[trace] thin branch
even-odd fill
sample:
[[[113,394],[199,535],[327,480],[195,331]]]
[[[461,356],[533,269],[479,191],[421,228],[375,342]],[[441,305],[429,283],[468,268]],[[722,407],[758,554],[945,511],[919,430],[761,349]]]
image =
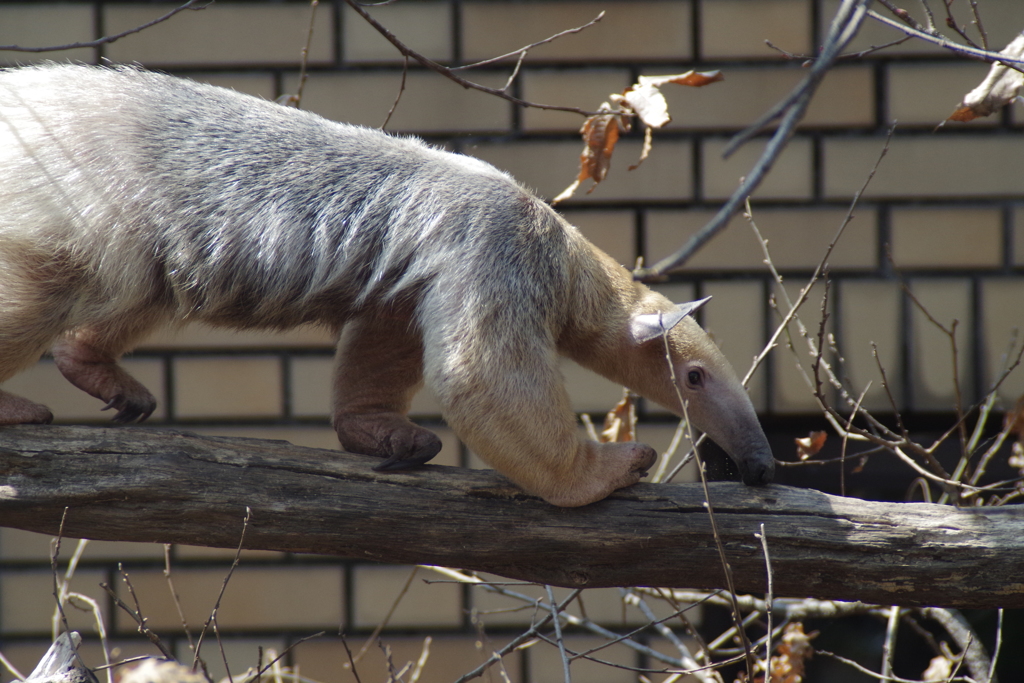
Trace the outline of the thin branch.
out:
[[[195,642],[189,629],[179,595],[175,588],[171,574],[171,544],[164,544],[164,567],[163,572],[184,632],[188,643],[189,651],[195,653]]]
[[[550,584],[545,586],[548,597],[552,616],[552,620],[558,648],[562,664],[564,680],[565,683],[571,683],[570,664],[562,634],[559,610]]]
[[[594,19],[580,26],[562,31],[543,40],[536,42],[500,56],[466,65],[456,67],[452,67],[451,71],[469,69],[492,64],[497,63],[514,56],[518,55],[518,63],[522,62],[528,51],[536,47],[552,42],[557,39],[567,35],[578,33],[594,25],[603,19],[606,12],[602,10]]]
[[[440,64],[413,50],[396,37],[392,32],[376,20],[355,0],[345,0],[345,2],[395,47],[403,55],[414,60],[423,66],[443,76],[468,89],[473,89],[502,98],[520,106],[575,113],[585,116],[595,115],[599,113],[585,110],[578,108],[544,104],[526,101],[508,94],[505,90],[493,88],[468,80],[455,73],[454,69]]]
[[[1024,64],[1024,57],[1014,57],[991,51],[967,46],[956,43],[938,33],[932,34],[921,28],[915,21],[913,25],[906,25],[891,19],[872,10],[867,10],[867,16],[891,27],[901,31],[906,34],[959,54],[992,63],[998,62],[1018,71],[1022,71]]]
[[[753,681],[756,659],[745,630],[741,625],[742,621],[738,604],[735,599],[736,592],[731,567],[727,560],[712,506],[704,464],[695,446],[694,451],[704,495],[704,501],[720,561],[729,593],[732,598],[732,612],[738,638],[744,649],[748,680]],[[684,399],[671,357],[667,328],[662,324],[662,338],[665,350],[665,358],[668,368],[671,382],[682,410],[691,443],[696,441],[692,432],[692,425],[688,415],[687,401]]]
[[[117,34],[100,38],[92,41],[72,43],[58,46],[40,47],[23,47],[15,45],[8,45],[0,46],[0,51],[10,51],[36,53],[84,48],[94,48],[106,44],[112,43],[122,38],[142,31],[167,20],[185,10],[199,11],[205,9],[212,4],[212,0],[203,4],[198,4],[199,0],[191,0],[156,19],[136,27]]]
[[[901,610],[899,606],[895,606],[890,607],[882,653],[882,676],[883,680],[888,681],[893,680],[892,675],[893,660]]]
[[[244,546],[244,540],[252,514],[251,509],[247,506],[239,541],[232,563],[222,583],[221,588],[210,615],[205,623],[197,641],[192,666],[194,671],[199,661],[202,644],[208,629],[212,623],[215,633],[217,633],[216,616],[228,584],[239,562],[241,552]],[[225,661],[226,670],[227,665]]]
[[[403,62],[403,70],[398,92],[392,105],[388,112],[384,121],[380,126],[380,130],[384,130],[395,112],[405,90],[406,86],[409,62],[409,57],[405,55]]]
[[[764,523],[760,523],[760,534],[757,535],[760,540],[765,559],[766,572],[767,576],[767,593],[765,601],[765,610],[767,625],[765,667],[765,672],[764,681],[771,681],[772,638],[773,624],[773,604],[774,598],[773,575]]]
[[[305,86],[308,79],[308,65],[309,55],[314,34],[316,11],[319,4],[319,0],[311,0],[311,10],[308,30],[305,44],[301,51],[301,57],[298,87],[295,95],[288,98],[286,103],[297,108],[301,108],[301,102]]]
[[[784,99],[758,120],[731,140],[725,151],[725,157],[777,119],[780,123],[761,156],[717,214],[676,252],[650,267],[634,270],[634,279],[642,281],[655,281],[663,278],[665,273],[683,264],[726,225],[758,186],[786,147],[819,85],[844,48],[857,32],[865,15],[865,8],[869,0],[844,0],[833,22],[819,58],[814,63],[805,79]]]

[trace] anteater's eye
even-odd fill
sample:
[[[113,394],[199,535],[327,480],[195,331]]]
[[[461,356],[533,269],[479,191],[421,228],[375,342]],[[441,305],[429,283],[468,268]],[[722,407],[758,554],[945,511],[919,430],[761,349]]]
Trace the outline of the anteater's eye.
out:
[[[697,369],[691,369],[687,375],[687,382],[689,386],[695,388],[702,387],[704,383],[704,376],[702,371]]]

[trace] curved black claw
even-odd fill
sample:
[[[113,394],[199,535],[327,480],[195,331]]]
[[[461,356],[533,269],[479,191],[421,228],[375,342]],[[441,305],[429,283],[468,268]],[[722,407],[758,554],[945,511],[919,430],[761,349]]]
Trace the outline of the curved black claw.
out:
[[[112,422],[118,424],[130,424],[144,421],[155,411],[156,403],[154,399],[132,401],[119,394],[109,400],[103,410],[118,409],[117,414],[112,418]]]
[[[413,469],[424,464],[433,458],[440,450],[442,446],[441,440],[431,434],[435,438],[431,442],[420,444],[414,451],[393,454],[371,469],[381,472]]]

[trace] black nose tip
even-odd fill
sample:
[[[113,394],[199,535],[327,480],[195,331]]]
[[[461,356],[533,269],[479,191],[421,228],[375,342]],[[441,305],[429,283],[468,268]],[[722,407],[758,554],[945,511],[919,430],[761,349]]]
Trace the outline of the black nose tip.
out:
[[[758,460],[748,462],[742,469],[742,477],[744,484],[751,486],[761,486],[771,483],[774,477],[775,467],[774,458],[770,455],[765,458]]]

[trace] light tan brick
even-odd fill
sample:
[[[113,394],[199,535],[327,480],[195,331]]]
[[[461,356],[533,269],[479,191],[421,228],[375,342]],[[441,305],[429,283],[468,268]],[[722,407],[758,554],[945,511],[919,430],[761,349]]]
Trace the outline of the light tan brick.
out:
[[[572,407],[577,412],[605,412],[611,410],[622,397],[622,386],[607,379],[568,360],[562,360],[559,366],[565,378]]]
[[[640,141],[627,140],[618,142],[610,170],[605,180],[588,195],[592,182],[584,182],[570,201],[576,203],[669,199],[684,200],[692,197],[691,146],[687,141],[666,140],[656,141],[650,156],[637,170],[629,171],[628,166],[636,163],[640,152]],[[468,147],[465,151],[511,173],[518,180],[544,197],[554,197],[572,183],[579,173],[579,157],[582,150],[582,142],[525,142],[521,143],[485,143]]]
[[[661,294],[670,300],[677,303],[684,303],[698,299],[695,286],[691,283],[681,282],[671,282],[667,283],[653,283],[650,285],[651,289]],[[699,320],[703,314],[704,311],[700,311],[696,314]]]
[[[32,3],[16,3],[0,5],[0,45],[16,45],[22,47],[53,47],[91,41],[95,38],[93,34],[94,7],[90,4],[77,4],[36,2]],[[59,61],[94,62],[95,52],[91,47],[40,53],[15,51],[0,51],[0,65],[12,65],[54,60]]]
[[[911,316],[913,346],[912,353],[912,409],[952,411],[956,401],[953,356],[949,337],[933,325],[917,307],[913,305]],[[965,279],[920,278],[910,281],[911,291],[923,307],[945,328],[950,330],[954,319],[959,321],[957,332],[960,383],[965,404],[969,404],[973,399],[969,392],[972,382],[969,359],[974,351],[969,342],[969,332],[975,321],[971,310],[969,281]]]
[[[842,127],[869,126],[875,123],[875,105],[874,78],[870,68],[857,66],[835,66],[829,73],[820,85],[805,115],[800,127]]]
[[[424,579],[438,578],[427,570],[419,569],[403,595],[402,591],[414,568],[404,566],[360,565],[353,568],[354,596],[353,616],[356,628],[373,628],[380,625],[397,600],[398,604],[387,625],[392,628],[427,626],[459,626],[462,620],[461,593],[458,585],[449,583],[425,584]]]
[[[334,359],[329,357],[308,356],[292,358],[290,362],[291,377],[292,411],[296,417],[329,417],[331,413],[332,387],[334,372]]]
[[[34,633],[45,633],[51,630],[51,618],[55,610],[55,600],[53,596],[53,579],[50,568],[20,571],[6,570],[0,576],[0,605],[4,606],[0,614],[0,633],[9,634]],[[85,595],[98,603],[105,628],[109,628],[109,615],[102,614],[108,602],[105,593],[98,584],[107,580],[103,571],[79,569],[70,583],[70,591]],[[77,600],[75,605],[85,608],[67,607],[65,613],[71,629],[87,634],[95,634],[97,630],[95,617],[86,604]]]
[[[893,63],[888,66],[889,121],[897,121],[899,126],[916,125],[935,126],[944,121],[957,108],[963,97],[981,82],[986,76],[988,65],[974,62],[959,63]],[[945,126],[950,128],[987,126],[999,124],[999,116],[990,116],[967,123],[945,122]]]
[[[1014,361],[1024,339],[1024,278],[1017,276],[1009,278],[989,278],[981,281],[983,328],[983,365],[985,373],[982,387],[985,392],[1002,376],[1004,369]],[[999,393],[1005,408],[1010,408],[1017,399],[1024,394],[1024,369],[1017,367],[1000,386]],[[1016,330],[1015,345],[1012,352],[1008,353],[1015,329]]]
[[[412,3],[399,3],[366,7],[371,16],[383,25],[402,42],[410,48],[435,61],[448,63],[452,58],[452,8],[450,2],[440,2],[428,0]],[[342,17],[342,58],[349,63],[378,62],[402,62],[404,58],[394,46],[349,6],[344,6]]]
[[[497,593],[482,586],[473,586],[471,593],[473,609],[480,622],[489,627],[528,624],[535,618],[535,607],[537,599],[548,603],[548,598],[545,588],[537,584],[507,585],[508,579],[491,575],[481,575],[483,579],[493,581],[502,588],[525,597],[527,599]],[[625,601],[619,588],[587,589],[566,606],[566,612],[578,617],[583,617],[610,628],[647,623],[648,620],[632,598]],[[644,596],[644,603],[653,611],[657,618],[666,618],[676,611],[664,601]],[[560,603],[566,599],[571,591],[563,588],[553,588],[554,599]]]
[[[78,648],[78,652],[86,666],[94,669],[105,664],[118,662],[137,657],[162,657],[163,655],[156,646],[140,634],[136,634],[134,638],[130,636],[123,638],[108,639],[106,644],[109,648],[109,659],[104,652],[104,644],[98,638],[86,638]],[[118,667],[113,670],[122,675],[125,671],[124,667]],[[95,673],[101,682],[104,678],[102,670]],[[191,664],[191,657],[187,661]],[[162,636],[171,634],[158,634]]]
[[[900,304],[902,295],[898,284],[891,281],[843,280],[840,285],[841,338],[838,343],[841,356],[845,359],[845,363],[839,370],[839,374],[850,379],[849,390],[855,400],[871,382],[870,388],[862,401],[862,406],[873,411],[891,411],[891,405],[885,390],[872,347],[873,342],[877,348],[878,359],[885,371],[889,388],[898,405],[902,405],[903,390],[902,381]],[[841,410],[849,410],[845,404],[839,404]]]
[[[349,658],[340,640],[320,638],[314,641],[300,643],[293,651],[295,659],[304,679],[328,683],[354,683],[358,680],[365,681],[387,680],[389,671],[385,655],[376,641],[370,643],[365,655],[355,666],[356,677],[352,672]],[[449,683],[476,667],[490,656],[491,651],[502,647],[508,639],[501,637],[480,639],[470,636],[440,636],[435,634],[430,636],[426,660],[418,679],[422,683]],[[425,636],[398,636],[385,634],[380,641],[390,650],[393,669],[400,672],[408,663],[414,667],[424,651]],[[520,658],[517,651],[504,659],[503,664],[512,682],[521,680]],[[365,643],[360,637],[349,636],[346,641],[354,656]]]
[[[170,65],[180,66],[233,65],[299,65],[311,25],[309,4],[216,3],[199,12],[182,12],[161,23],[107,45],[104,54],[113,61],[126,63],[137,62],[147,66]],[[103,8],[103,22],[108,34],[118,33],[150,22],[177,7],[175,3],[152,4],[106,4]],[[309,57],[310,64],[329,64],[334,58],[332,6],[321,3],[316,12],[316,22]]]
[[[4,643],[2,649],[4,657],[17,671],[21,678],[17,678],[4,666],[0,666],[0,683],[14,683],[21,680],[30,675],[53,641],[46,639],[25,641],[16,640]]]
[[[636,255],[635,234],[635,213],[628,211],[608,211],[577,209],[562,212],[564,217],[579,229],[587,239],[627,268],[632,269],[635,264]]]
[[[172,560],[172,573],[176,571],[175,564],[178,560],[201,560],[205,561],[220,560],[230,563],[237,555],[242,563],[252,560],[261,561],[279,561],[283,559],[285,554],[281,552],[258,550],[243,550],[239,555],[237,549],[231,548],[217,548],[202,546],[180,545],[174,545]],[[240,532],[243,525],[243,517],[240,515],[238,526]]]
[[[705,296],[712,296],[712,300],[706,304],[703,311],[705,328],[728,359],[741,379],[747,374],[754,358],[764,346],[764,322],[766,295],[760,282],[752,281],[704,281],[703,292]],[[747,390],[756,409],[761,412],[765,407],[765,371],[763,364],[752,377]]]
[[[581,32],[565,36],[530,51],[527,58],[540,60],[667,59],[685,60],[691,58],[690,25],[691,9],[689,1],[653,2],[641,0],[629,2],[614,2],[587,3],[560,1],[537,3],[503,2],[463,2],[463,55],[467,61],[482,60],[502,55],[591,21],[603,10],[606,14],[599,23]]]
[[[387,126],[390,132],[427,133],[469,131],[503,131],[511,126],[511,103],[498,97],[475,90],[468,89],[432,72],[410,71],[406,77],[405,88]],[[333,120],[376,128],[382,126],[399,95],[402,79],[401,69],[387,72],[341,73],[318,73],[311,75],[303,94],[302,107]],[[501,88],[508,77],[501,74],[485,73],[474,76],[473,81],[486,86]],[[297,75],[292,74],[285,78],[284,87],[288,93],[297,90]]]
[[[526,71],[521,75],[522,97],[526,101],[551,105],[577,107],[586,111],[597,111],[601,104],[608,101],[611,93],[620,94],[631,84],[630,74],[626,69],[584,68],[567,69],[537,69]],[[576,113],[534,108],[526,108],[521,111],[523,129],[530,131],[578,131],[585,119]]]
[[[288,642],[279,637],[222,638],[220,642],[213,642],[208,633],[202,649],[201,654],[211,679],[223,682],[230,674],[235,681],[252,668],[253,672],[260,661],[260,648],[263,650],[262,664],[267,665],[271,653],[279,654],[285,651]],[[190,665],[194,656],[185,638],[179,638],[175,654],[178,661]]]
[[[1018,207],[1013,210],[1012,249],[1012,263],[1016,265],[1024,265],[1024,208]]]
[[[246,348],[317,347],[332,348],[335,343],[332,334],[324,328],[311,325],[300,326],[291,330],[280,332],[251,330],[241,331],[224,328],[216,328],[197,323],[182,327],[166,328],[161,329],[139,346],[139,348],[175,349],[179,348],[198,349],[229,348]]]
[[[340,567],[317,566],[251,567],[240,566],[233,571],[216,614],[220,629],[259,630],[297,628],[337,628],[342,626],[344,612],[343,571]],[[214,569],[172,569],[172,578],[186,620],[191,628],[201,628],[215,606],[227,572],[227,567]],[[150,627],[157,631],[181,629],[181,623],[163,572],[155,570],[133,570],[129,576]],[[117,629],[128,632],[136,627],[125,615],[117,615]],[[117,589],[122,598],[132,604],[124,584],[120,583]]]
[[[153,543],[105,541],[89,540],[81,557],[87,560],[106,560],[115,562],[137,560],[160,560],[164,558],[164,544]],[[68,559],[75,552],[77,544],[75,540],[64,539],[61,546],[61,555],[63,559]],[[48,556],[44,554],[33,559],[43,559]]]
[[[277,95],[273,74],[262,72],[238,72],[234,73],[226,72],[222,73],[214,72],[189,72],[176,74],[201,82],[208,83],[215,86],[227,88],[269,100],[275,100]]]
[[[844,209],[791,209],[759,208],[755,205],[754,218],[759,230],[767,241],[772,260],[778,269],[813,270],[825,255],[828,245],[834,238],[847,213]],[[763,252],[747,220],[738,215],[683,266],[683,270],[752,270],[766,272]],[[711,211],[695,210],[686,211],[652,210],[647,212],[646,230],[647,262],[652,263],[673,253],[715,216]],[[854,220],[848,225],[828,260],[831,269],[873,268],[876,264],[876,216],[870,209],[860,209]]]
[[[50,545],[52,537],[49,535],[9,528],[0,528],[0,560],[8,561],[13,560],[25,560],[48,561],[50,554]]]
[[[810,199],[812,195],[812,147],[809,139],[793,138],[777,159],[770,172],[751,196],[764,199]],[[751,141],[739,148],[727,160],[721,157],[728,141],[713,139],[703,142],[704,193],[706,198],[716,200],[728,198],[739,186],[741,178],[747,176],[750,170],[763,153],[766,142],[761,139]]]
[[[534,683],[561,683],[564,679],[561,656],[557,647],[546,643],[540,643],[531,649],[529,658],[530,680]],[[570,666],[570,674],[573,680],[586,681],[590,683],[633,683],[636,679],[636,674],[627,668],[620,668],[584,659],[575,659]],[[602,649],[599,654],[601,660],[625,667],[635,667],[637,663],[637,656],[635,652],[620,643]],[[585,636],[566,636],[564,639],[565,647],[575,652],[583,652],[607,643],[599,637]]]
[[[817,413],[819,409],[810,384],[798,367],[802,368],[813,383],[812,365],[814,358],[810,354],[807,342],[799,333],[796,323],[792,321],[789,325],[792,339],[792,350],[788,345],[785,333],[779,338],[778,346],[770,353],[769,361],[773,363],[774,383],[770,406],[776,413]],[[816,343],[820,322],[824,287],[820,280],[811,290],[799,314]],[[795,303],[805,282],[792,280],[786,283],[786,290],[791,301]],[[788,310],[782,297],[777,295],[779,313],[772,313],[772,332]],[[832,333],[833,327],[831,317],[826,327],[826,335]],[[833,302],[829,301],[829,311],[834,308]],[[778,292],[778,285],[773,288]],[[831,359],[826,351],[826,358]]]
[[[791,65],[768,64],[760,67],[720,66],[725,80],[697,89],[682,86],[668,85],[662,88],[672,119],[667,129],[705,129],[742,128],[752,123],[796,87],[806,75],[806,71]],[[874,122],[874,98],[871,72],[869,68],[844,66],[833,69],[822,83],[803,120],[803,127],[854,126],[868,126]]]
[[[767,46],[764,41],[769,40],[778,47],[791,53],[806,54],[811,53],[811,4],[809,0],[715,0],[702,3],[702,56],[706,59],[749,57],[776,58],[779,54]]]
[[[998,209],[945,207],[922,209],[893,209],[891,217],[891,252],[895,266],[901,268],[942,267],[953,268],[992,268],[1002,264],[1002,215]]]
[[[3,383],[3,389],[46,405],[52,410],[55,423],[108,422],[113,415],[110,411],[102,412],[104,406],[102,402],[71,385],[60,373],[55,364],[47,358]],[[161,402],[164,395],[162,363],[159,359],[137,358],[122,359],[121,366],[151,391],[158,401],[158,406],[150,420],[156,421],[165,418],[165,409]]]
[[[334,359],[325,357],[311,356],[291,359],[292,377],[292,407],[294,415],[300,417],[329,417],[332,409],[332,386],[334,371]],[[435,417],[441,415],[441,405],[429,388],[425,387],[414,396],[410,414],[415,417]]]
[[[934,197],[938,198],[1018,195],[1024,192],[1024,176],[1019,171],[1018,159],[1024,157],[1024,140],[1019,136],[977,137],[949,133],[926,137],[895,137],[864,197]],[[851,197],[863,184],[883,148],[884,141],[880,138],[865,139],[837,139],[825,141],[823,157],[825,195],[830,198]]]
[[[241,357],[220,356],[216,357],[180,357],[173,360],[173,369],[175,380],[175,411],[177,416],[185,418],[266,417],[280,416],[282,405],[280,360],[272,357]]]

